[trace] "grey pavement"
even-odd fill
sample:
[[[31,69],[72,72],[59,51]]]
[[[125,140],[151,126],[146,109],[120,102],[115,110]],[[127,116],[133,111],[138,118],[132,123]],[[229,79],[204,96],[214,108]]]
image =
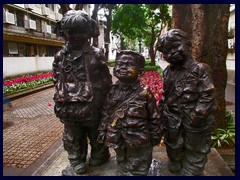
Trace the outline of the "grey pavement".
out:
[[[63,131],[63,125],[55,116],[53,110],[53,103],[52,96],[54,91],[53,87],[42,91],[30,94],[14,100],[12,101],[13,107],[10,109],[3,112],[3,176],[61,176],[61,170],[68,164],[67,155],[63,148],[61,139]],[[214,175],[218,176],[233,175],[219,154],[218,154],[214,148],[209,156],[209,161],[206,167],[205,175]],[[153,165],[151,169],[155,171],[154,168],[158,167],[157,174],[150,173],[150,175],[172,175],[166,170],[167,160],[166,154],[164,146],[154,148],[154,158]],[[118,174],[115,158],[115,154],[113,150],[111,150],[111,157],[108,163],[100,167],[94,168],[88,168],[88,175],[106,175],[110,176]],[[227,101],[232,102],[235,106],[235,90],[234,86],[229,86],[226,90],[226,95]],[[110,173],[106,174],[106,169],[111,169]],[[214,171],[209,172],[212,167]],[[162,168],[162,172],[158,171]],[[113,80],[116,81],[115,76]],[[110,70],[112,73],[112,68]]]

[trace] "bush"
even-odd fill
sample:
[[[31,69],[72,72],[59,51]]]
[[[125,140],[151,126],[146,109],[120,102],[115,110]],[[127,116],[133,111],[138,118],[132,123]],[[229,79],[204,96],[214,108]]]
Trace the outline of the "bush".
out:
[[[146,65],[145,63],[145,68],[144,66],[145,71],[157,71],[160,75],[161,77],[163,75],[163,71],[161,67],[158,65],[153,66],[151,65]]]
[[[109,60],[108,62],[107,60],[107,65],[110,67],[114,67],[115,65],[115,60]]]
[[[29,75],[31,74],[24,74],[18,77],[6,79],[3,82],[3,92],[6,94],[11,94],[16,93],[25,89],[34,88],[42,84],[45,84],[52,81],[53,72],[49,72],[47,73],[40,73]]]
[[[235,147],[235,130],[234,117],[234,113],[231,111],[227,111],[227,109],[225,115],[226,125],[227,125],[226,129],[218,128],[213,132],[211,137],[212,141],[212,147],[219,148],[231,148]]]

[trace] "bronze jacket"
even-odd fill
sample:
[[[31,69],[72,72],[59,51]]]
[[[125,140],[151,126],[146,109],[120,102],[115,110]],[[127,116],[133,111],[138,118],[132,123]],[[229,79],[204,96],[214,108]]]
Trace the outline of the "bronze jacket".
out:
[[[161,103],[163,110],[162,122],[163,122],[165,128],[178,128],[182,123],[186,129],[187,128],[192,131],[201,131],[213,127],[214,121],[213,113],[215,109],[215,89],[211,78],[210,69],[208,65],[203,63],[198,63],[190,58],[183,66],[179,67],[172,67],[169,65],[164,71],[164,97]]]
[[[114,148],[120,148],[127,147],[131,148],[140,147],[148,147],[153,146],[159,143],[161,138],[160,116],[159,112],[156,107],[156,102],[154,98],[149,89],[141,86],[139,81],[134,84],[130,86],[123,86],[118,82],[115,83],[111,89],[107,97],[107,100],[104,105],[102,113],[102,116],[99,127],[99,136],[98,140],[105,143],[106,146]],[[118,119],[115,126],[112,126],[113,121],[116,116],[115,112],[120,109],[124,109],[124,113],[123,117]],[[119,104],[122,104],[121,102],[125,102],[119,108]]]
[[[112,82],[111,76],[108,67],[104,61],[104,57],[98,48],[92,47],[88,42],[82,50],[74,53],[73,53],[67,43],[63,49],[56,53],[53,64],[53,80],[55,87],[54,102],[55,100],[55,112],[58,117],[62,119],[70,119],[76,121],[80,121],[89,120],[93,119],[93,114],[95,117],[99,116],[99,113],[107,94],[110,89]]]

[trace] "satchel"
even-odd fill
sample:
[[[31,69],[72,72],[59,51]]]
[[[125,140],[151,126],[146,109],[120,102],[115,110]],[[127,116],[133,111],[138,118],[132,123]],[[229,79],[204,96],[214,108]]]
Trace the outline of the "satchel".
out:
[[[88,102],[92,101],[93,97],[93,90],[91,82],[87,81],[85,82],[80,82],[68,83],[60,82],[55,85],[57,90],[58,90],[54,95],[54,101],[65,102]]]
[[[54,95],[55,107],[55,112],[58,118],[65,119],[65,120],[70,119],[68,120],[73,119],[79,121],[89,121],[93,120],[93,114],[94,116],[96,110],[94,109],[92,100],[93,98],[93,89],[92,84],[89,79],[88,69],[87,65],[88,65],[85,58],[85,63],[86,77],[87,81],[83,82],[79,82],[73,75],[74,81],[74,82],[61,82],[56,83],[55,87],[56,91]],[[62,72],[63,76],[64,72]]]

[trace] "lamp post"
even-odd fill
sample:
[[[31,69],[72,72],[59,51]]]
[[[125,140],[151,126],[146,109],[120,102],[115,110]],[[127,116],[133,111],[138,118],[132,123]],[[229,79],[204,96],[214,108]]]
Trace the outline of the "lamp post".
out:
[[[141,51],[142,39],[142,35],[140,35],[138,36],[139,46],[139,52],[141,55]]]

